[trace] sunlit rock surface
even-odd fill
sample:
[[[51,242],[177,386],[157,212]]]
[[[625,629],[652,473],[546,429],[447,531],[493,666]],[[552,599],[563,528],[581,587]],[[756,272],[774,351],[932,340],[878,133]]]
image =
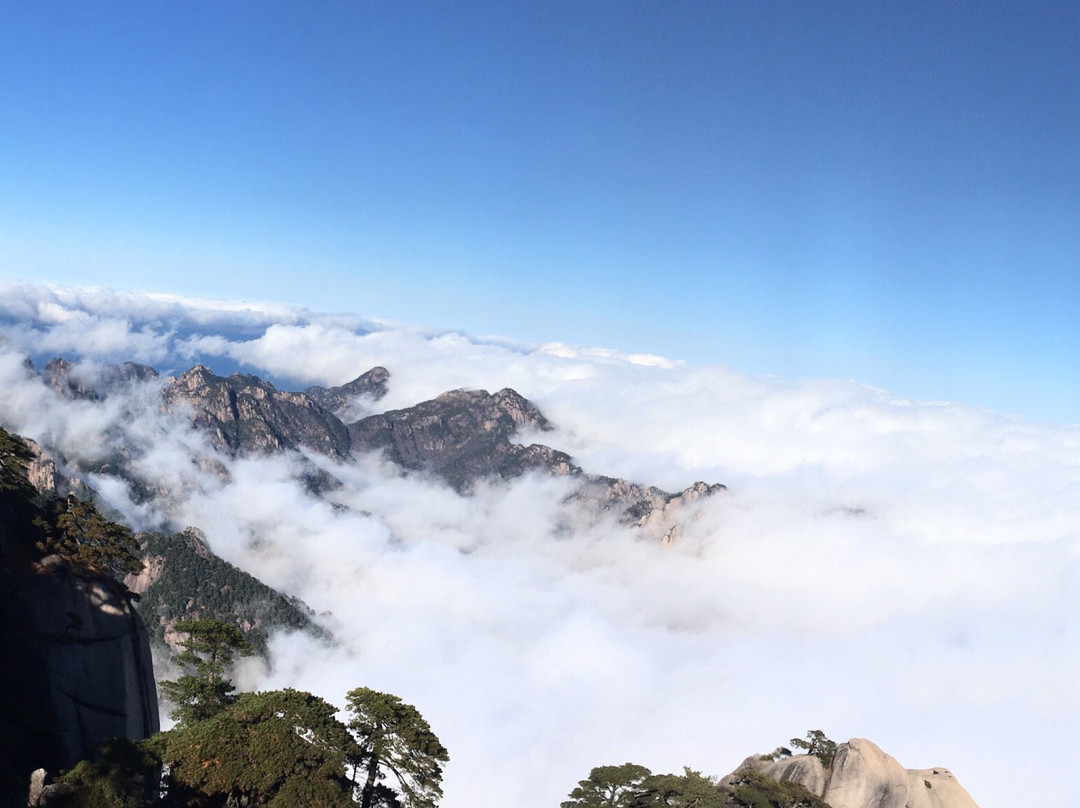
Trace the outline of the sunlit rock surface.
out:
[[[198,365],[174,379],[164,392],[165,403],[171,408],[186,411],[194,426],[206,431],[214,445],[237,454],[264,454],[303,446],[338,459],[345,458],[349,449],[348,433],[341,421],[302,393],[279,391],[271,384],[253,375],[234,374],[228,377],[217,376],[204,366]]]
[[[825,768],[817,757],[810,755],[798,755],[776,759],[767,755],[754,756],[745,760],[735,772],[754,768],[776,781],[789,780],[804,786],[810,792],[821,797],[833,808],[979,808],[948,769],[940,767],[920,770],[905,770],[899,762],[867,739],[852,739],[839,745],[831,767]],[[734,774],[720,781],[728,781]]]

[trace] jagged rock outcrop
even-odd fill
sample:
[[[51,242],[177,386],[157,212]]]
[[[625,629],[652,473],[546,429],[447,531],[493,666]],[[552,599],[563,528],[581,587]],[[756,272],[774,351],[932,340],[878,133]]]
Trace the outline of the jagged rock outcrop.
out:
[[[218,377],[203,365],[198,365],[174,379],[164,392],[165,404],[173,410],[185,408],[194,426],[209,433],[211,442],[217,447],[237,454],[254,453],[262,454],[305,447],[337,459],[343,459],[349,452],[349,437],[344,423],[302,393],[279,391],[271,384],[255,376],[236,373],[228,377]]]
[[[327,388],[319,386],[312,386],[303,391],[310,399],[345,421],[356,420],[366,414],[355,404],[359,398],[377,402],[387,394],[387,385],[390,375],[386,368],[378,366],[366,372],[352,381],[337,387]]]
[[[699,481],[678,493],[667,492],[654,486],[645,487],[620,478],[597,476],[585,476],[572,498],[594,503],[602,510],[613,510],[619,514],[620,521],[642,529],[648,535],[660,539],[665,543],[672,543],[681,537],[683,512],[686,507],[716,493],[727,490],[723,484],[709,484]]]
[[[383,450],[387,458],[407,469],[428,471],[446,480],[459,492],[468,493],[480,479],[493,477],[511,479],[531,471],[573,476],[581,481],[570,499],[591,504],[602,511],[614,511],[624,523],[634,525],[670,543],[680,537],[679,512],[686,506],[725,489],[725,485],[697,482],[678,494],[616,478],[586,475],[568,454],[542,444],[523,445],[514,441],[515,434],[522,426],[539,431],[552,431],[552,426],[535,405],[508,387],[492,395],[482,390],[454,390],[412,407],[370,416],[348,426],[354,451]]]
[[[469,494],[481,479],[512,479],[533,471],[573,477],[578,483],[568,500],[586,503],[666,543],[679,539],[688,506],[726,488],[722,485],[697,482],[681,492],[673,493],[618,478],[585,474],[567,453],[541,443],[522,444],[514,440],[520,429],[549,432],[553,427],[535,404],[508,387],[492,394],[482,390],[454,390],[414,406],[359,418],[346,426],[338,416],[357,412],[357,401],[375,401],[385,395],[390,373],[378,366],[343,386],[329,388],[311,387],[303,393],[281,391],[253,375],[218,376],[200,364],[171,381],[163,393],[166,408],[185,413],[195,427],[209,434],[211,444],[235,454],[263,454],[304,447],[339,460],[351,453],[382,451],[387,459],[409,471],[425,471],[443,479],[461,494]],[[155,495],[130,470],[130,459],[121,445],[111,457],[84,468],[88,471],[125,477],[133,500],[141,501]],[[97,396],[93,389],[80,387],[73,393],[70,380],[85,377],[63,359],[49,363],[54,386],[63,395]],[[339,483],[326,470],[309,463],[304,484],[315,494],[335,487]],[[154,370],[126,363],[108,371],[117,378],[145,378]]]
[[[975,802],[947,769],[940,767],[922,770],[905,770],[899,762],[867,739],[852,739],[838,745],[831,766],[824,767],[820,759],[812,755],[798,755],[776,759],[768,755],[759,755],[746,759],[735,772],[721,780],[721,784],[736,781],[739,773],[751,768],[777,781],[788,780],[800,784],[834,808],[978,808]]]
[[[547,432],[553,428],[536,406],[512,389],[505,388],[492,395],[482,390],[454,390],[410,408],[385,412],[350,424],[348,429],[354,451],[384,451],[388,459],[409,470],[427,470],[443,478],[459,492],[469,492],[479,479],[486,477],[512,478],[533,470],[540,469],[559,474],[581,473],[567,454],[539,444],[526,446],[512,442],[513,435],[521,426]]]

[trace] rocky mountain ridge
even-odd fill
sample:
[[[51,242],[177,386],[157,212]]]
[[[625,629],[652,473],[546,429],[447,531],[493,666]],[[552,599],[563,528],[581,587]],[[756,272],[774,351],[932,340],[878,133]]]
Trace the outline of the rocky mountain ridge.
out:
[[[371,415],[345,425],[314,399],[345,409],[357,394],[381,399],[391,374],[384,368],[376,367],[351,382],[336,388],[310,388],[302,393],[282,393],[256,376],[217,377],[201,365],[182,375],[166,389],[165,396],[172,406],[186,401],[194,427],[209,431],[215,444],[239,453],[261,453],[304,446],[336,459],[355,453],[378,451],[407,472],[424,472],[440,478],[461,494],[469,494],[480,480],[510,480],[531,472],[573,477],[579,483],[571,498],[617,514],[622,522],[645,528],[669,541],[677,539],[681,528],[674,518],[684,507],[727,488],[721,484],[697,482],[681,492],[673,493],[618,478],[586,474],[568,454],[545,444],[514,442],[519,429],[548,432],[554,428],[536,405],[508,387],[491,394],[483,390],[453,390],[410,407]]]
[[[586,473],[567,453],[543,443],[517,443],[517,432],[545,433],[555,429],[537,406],[510,387],[491,394],[483,390],[453,390],[406,408],[365,415],[347,423],[341,419],[363,412],[386,394],[391,373],[379,366],[342,385],[329,388],[314,386],[298,392],[281,391],[258,376],[236,373],[223,378],[200,364],[166,382],[161,391],[165,409],[188,419],[192,427],[204,433],[215,448],[233,455],[265,454],[305,449],[341,462],[351,454],[378,452],[407,473],[424,473],[441,479],[461,495],[469,495],[480,481],[508,481],[533,472],[573,478],[575,484],[567,501],[585,505],[597,513],[610,513],[623,523],[643,529],[645,533],[670,543],[680,537],[686,507],[725,489],[722,484],[696,483],[677,493],[615,477]],[[99,400],[133,380],[157,378],[154,369],[131,363],[98,369],[95,376],[60,358],[47,364],[42,380],[63,396]],[[331,473],[310,468],[308,486],[314,493],[336,485]],[[95,470],[124,475],[122,448]],[[134,489],[136,499],[150,494]]]
[[[297,449],[302,446],[336,459],[343,459],[349,451],[349,439],[346,428],[340,420],[303,393],[278,391],[272,384],[252,375],[234,374],[228,377],[215,376],[206,366],[198,365],[174,379],[165,389],[162,396],[168,409],[185,412],[193,426],[207,433],[214,447],[235,453],[264,453]]]

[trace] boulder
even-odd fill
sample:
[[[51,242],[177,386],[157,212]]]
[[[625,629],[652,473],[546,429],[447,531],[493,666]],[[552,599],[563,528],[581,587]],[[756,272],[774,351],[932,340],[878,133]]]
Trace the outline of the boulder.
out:
[[[761,766],[760,770],[769,777],[778,781],[788,780],[800,784],[816,796],[823,796],[826,784],[826,771],[820,759],[812,755],[797,755],[769,762]]]
[[[908,770],[874,744],[866,739],[853,739],[838,745],[831,767],[826,768],[816,756],[806,754],[775,758],[769,755],[750,756],[731,774],[721,780],[721,785],[738,783],[742,771],[755,770],[776,781],[789,781],[799,784],[834,808],[979,808],[948,769],[937,767],[930,769]]]
[[[909,778],[906,770],[892,757],[867,739],[853,739],[839,746],[830,771],[823,797],[833,808],[905,808],[907,802]]]
[[[909,794],[906,808],[978,808],[975,802],[947,768],[936,767],[931,769],[915,770],[908,770],[909,784]]]

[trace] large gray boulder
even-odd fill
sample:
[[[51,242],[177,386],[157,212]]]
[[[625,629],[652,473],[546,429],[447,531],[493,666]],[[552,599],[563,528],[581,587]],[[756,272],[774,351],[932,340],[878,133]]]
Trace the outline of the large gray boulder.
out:
[[[941,767],[936,767],[931,769],[917,770],[908,770],[909,782],[909,794],[906,808],[977,808],[976,803],[959,783],[949,770]]]
[[[853,739],[839,746],[830,771],[823,797],[834,808],[906,808],[909,788],[909,780],[907,772],[894,758],[866,739]]]
[[[750,769],[756,770],[777,781],[788,780],[797,783],[835,808],[979,808],[948,769],[940,767],[916,770],[904,769],[897,760],[866,739],[853,739],[838,745],[831,767],[824,767],[820,759],[812,755],[785,756],[778,759],[768,755],[758,755],[748,758],[731,774],[721,780],[721,784],[738,781],[738,773]]]
[[[809,791],[818,796],[823,795],[826,785],[827,773],[820,759],[811,755],[800,755],[768,762],[760,767],[761,772],[778,781],[788,780],[802,785]]]

